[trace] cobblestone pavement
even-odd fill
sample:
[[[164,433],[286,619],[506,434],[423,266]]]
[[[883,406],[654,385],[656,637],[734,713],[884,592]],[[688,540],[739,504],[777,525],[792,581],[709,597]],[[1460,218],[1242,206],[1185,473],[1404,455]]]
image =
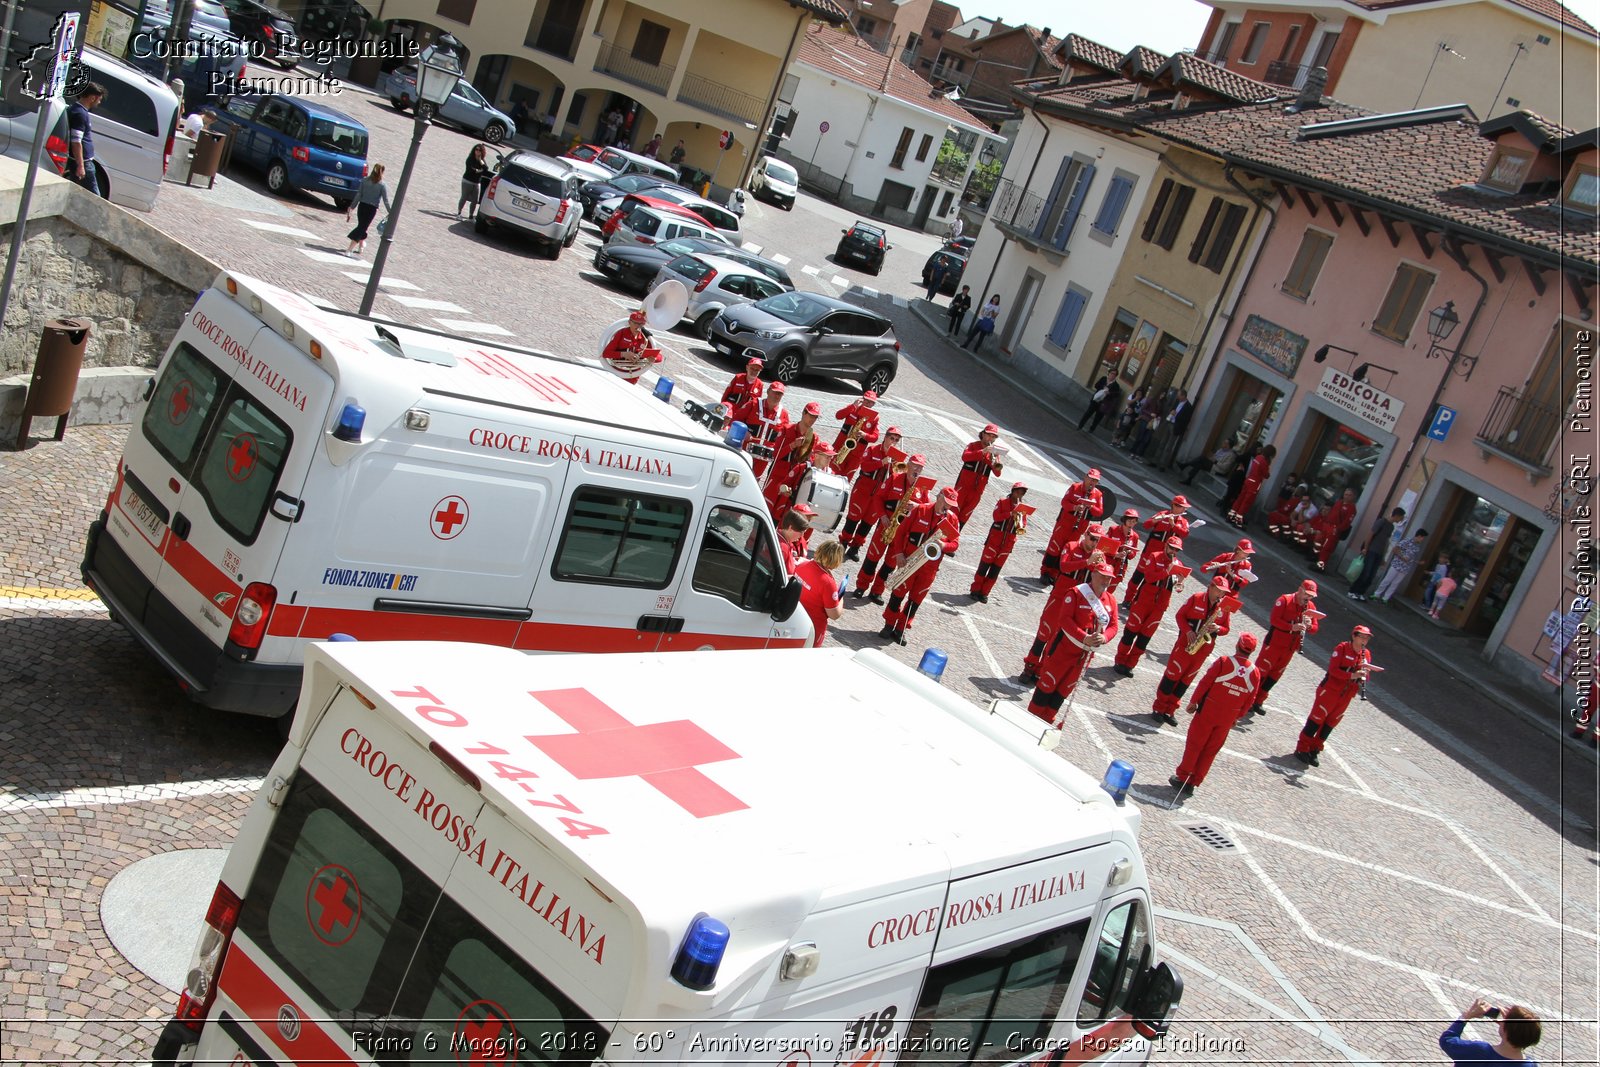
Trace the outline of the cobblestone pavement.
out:
[[[1322,767],[1309,771],[1287,756],[1330,651],[1354,621],[1336,579],[1327,579],[1326,622],[1274,691],[1268,715],[1240,726],[1199,794],[1176,808],[1167,785],[1183,736],[1146,714],[1175,631],[1166,625],[1134,678],[1118,678],[1104,658],[1086,674],[1060,752],[1095,774],[1114,756],[1132,761],[1162,945],[1186,978],[1186,997],[1160,1063],[1434,1063],[1443,1025],[1478,992],[1529,1004],[1553,1021],[1536,1053],[1543,1063],[1596,1063],[1596,764],[1483,697],[1468,660],[1447,671],[1376,626],[1374,659],[1388,669],[1335,733]],[[0,864],[9,921],[0,936],[5,988],[0,1063],[141,1061],[176,997],[131,966],[105,938],[98,909],[106,881],[136,859],[171,849],[226,846],[278,742],[270,723],[198,711],[83,587],[77,570],[84,530],[102,505],[126,427],[71,427],[65,440],[0,454],[0,518],[7,530],[0,572]],[[1014,681],[1045,595],[1033,578],[1060,492],[1089,465],[1101,466],[1120,503],[1151,511],[1173,485],[1069,427],[1059,413],[947,346],[906,306],[931,237],[899,232],[881,280],[837,268],[827,259],[842,212],[806,197],[791,214],[751,204],[749,242],[788,257],[802,287],[847,294],[893,315],[908,357],[884,407],[944,480],[954,476],[960,448],[986,420],[1000,422],[1014,447],[1004,481],[1023,478],[1042,512],[986,606],[966,596],[993,487],[960,552],[945,562],[907,648],[888,651],[911,663],[930,645],[951,653],[946,686],[972,700],[1027,698]],[[581,243],[556,263],[480,238],[449,216],[467,137],[431,130],[388,272],[394,294],[453,305],[447,308],[384,299],[383,312],[435,327],[434,316],[503,329],[517,342],[580,350],[631,299],[593,281]],[[247,175],[208,192],[167,187],[152,220],[225,265],[351,308],[360,296],[352,265],[310,255],[342,248],[343,216],[309,198],[271,200]],[[692,397],[715,396],[733,367],[678,334],[664,369]],[[1289,558],[1266,551],[1233,631],[1260,634],[1271,599],[1304,576]],[[375,158],[400,159],[410,121],[356,93],[342,104],[373,128]],[[829,641],[878,648],[879,610],[853,600]],[[1200,500],[1208,524],[1191,537],[1185,556],[1204,561],[1234,539]],[[807,378],[789,401],[842,405],[852,386]],[[1192,824],[1205,824],[1231,848],[1206,845]]]

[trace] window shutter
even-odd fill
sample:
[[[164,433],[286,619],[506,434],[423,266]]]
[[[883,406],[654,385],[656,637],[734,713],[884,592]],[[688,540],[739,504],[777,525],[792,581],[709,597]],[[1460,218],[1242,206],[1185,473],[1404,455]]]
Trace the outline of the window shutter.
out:
[[[1078,326],[1087,301],[1086,295],[1069,287],[1064,296],[1047,338],[1054,344],[1065,349],[1070,348],[1072,338]]]
[[[1095,164],[1084,164],[1080,169],[1066,209],[1056,230],[1052,243],[1058,249],[1063,249],[1068,242],[1075,223],[1081,212],[1082,207],[1096,170]]]
[[[1225,203],[1221,197],[1214,196],[1209,206],[1205,217],[1188,254],[1189,261],[1197,263],[1201,261],[1219,215]]]
[[[1235,242],[1246,215],[1246,209],[1241,205],[1228,203],[1215,240],[1212,245],[1205,264],[1208,269],[1216,273],[1220,273]]]
[[[1161,220],[1163,212],[1175,184],[1172,179],[1164,179],[1146,221],[1141,234],[1141,239],[1145,241],[1151,241]]]
[[[1132,180],[1122,175],[1114,175],[1098,215],[1093,225],[1096,230],[1109,235],[1115,235],[1130,196],[1132,187]]]
[[[1184,221],[1195,192],[1194,186],[1178,185],[1172,200],[1172,205],[1163,222],[1156,243],[1168,251],[1173,248]]]
[[[1042,237],[1046,231],[1055,212],[1064,184],[1075,162],[1070,156],[1062,160],[1058,173],[1053,181],[1050,192],[1043,205],[1033,232],[1034,237]]]

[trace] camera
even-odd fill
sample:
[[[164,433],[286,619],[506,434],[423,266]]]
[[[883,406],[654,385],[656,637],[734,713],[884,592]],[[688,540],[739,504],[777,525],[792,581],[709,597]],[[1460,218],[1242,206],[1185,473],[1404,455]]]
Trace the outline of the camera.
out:
[[[1502,1013],[1502,1009],[1496,1006],[1487,1008],[1484,1013],[1484,1017],[1491,1019],[1499,1019]]]

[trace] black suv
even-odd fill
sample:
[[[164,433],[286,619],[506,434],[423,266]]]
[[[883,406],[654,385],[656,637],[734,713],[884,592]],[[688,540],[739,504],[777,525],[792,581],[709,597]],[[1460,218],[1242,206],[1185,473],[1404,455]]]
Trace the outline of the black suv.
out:
[[[292,69],[299,61],[299,42],[295,24],[291,16],[279,9],[255,0],[222,0],[233,34],[250,45],[253,55]]]
[[[887,244],[885,231],[872,225],[857,221],[853,226],[845,230],[835,253],[835,262],[841,265],[863,264],[870,274],[876,275],[880,273],[883,265],[885,254],[892,246]]]

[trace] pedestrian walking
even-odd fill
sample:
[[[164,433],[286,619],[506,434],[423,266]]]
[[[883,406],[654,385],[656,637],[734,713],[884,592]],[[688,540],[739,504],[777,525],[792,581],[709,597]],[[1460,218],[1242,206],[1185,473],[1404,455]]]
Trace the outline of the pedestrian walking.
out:
[[[383,180],[385,169],[383,163],[370,164],[368,173],[360,185],[356,199],[346,211],[347,220],[353,209],[355,216],[355,226],[346,234],[351,243],[344,254],[354,257],[362,252],[373,220],[380,206],[390,210],[389,194]]]
[[[1508,1061],[1528,1067],[1537,1067],[1537,1060],[1527,1056],[1525,1050],[1537,1044],[1542,1037],[1542,1024],[1539,1016],[1530,1009],[1515,1004],[1502,1009],[1491,1005],[1485,998],[1479,997],[1440,1035],[1440,1048],[1457,1067],[1467,1064]],[[1498,1024],[1498,1043],[1465,1039],[1463,1035],[1466,1022],[1481,1018],[1492,1020]]]
[[[1265,715],[1264,703],[1269,693],[1281,678],[1296,652],[1302,647],[1305,636],[1317,632],[1323,613],[1317,610],[1314,598],[1318,591],[1316,581],[1306,578],[1294,593],[1286,593],[1277,598],[1270,613],[1266,643],[1257,662],[1260,673],[1259,687],[1253,695],[1250,711],[1256,715]]]
[[[1059,628],[1040,666],[1037,683],[1028,706],[1029,712],[1047,723],[1054,724],[1096,652],[1115,637],[1118,627],[1116,602],[1108,590],[1114,571],[1102,563],[1092,571],[1088,583],[1071,588],[1059,616]]]
[[[949,325],[947,332],[947,336],[958,336],[966,313],[971,308],[970,285],[963,285],[958,293],[953,296],[948,311]]]
[[[1207,776],[1216,756],[1220,752],[1233,725],[1248,712],[1247,705],[1257,685],[1260,670],[1249,659],[1259,645],[1254,635],[1247,633],[1240,636],[1233,655],[1219,658],[1206,670],[1188,704],[1188,712],[1192,717],[1186,736],[1184,751],[1174,774],[1167,781],[1183,795],[1195,793]]]
[[[460,198],[456,211],[456,219],[463,219],[462,209],[467,208],[466,218],[475,218],[482,191],[487,182],[489,167],[487,160],[487,146],[479,142],[470,150],[465,162],[460,188]]]
[[[1296,743],[1295,758],[1310,766],[1320,766],[1318,757],[1331,733],[1341,722],[1350,704],[1358,694],[1364,695],[1364,687],[1372,668],[1371,657],[1367,647],[1372,631],[1362,624],[1353,628],[1350,639],[1336,646],[1322,681],[1317,687],[1312,709]]]
[[[925,267],[923,274],[923,283],[927,290],[927,298],[930,302],[934,302],[948,273],[948,268],[943,256],[936,254]]]
[[[1257,444],[1240,453],[1236,464],[1228,476],[1223,495],[1217,501],[1217,506],[1225,516],[1232,510],[1233,504],[1242,491],[1251,463],[1262,450],[1262,446]]]
[[[991,526],[983,547],[979,564],[969,591],[970,597],[982,603],[987,603],[989,594],[992,590],[1020,535],[1026,532],[1028,517],[1034,509],[1022,501],[1028,489],[1024,482],[1013,483],[1009,494],[998,501],[993,511]]]
[[[981,350],[983,342],[994,330],[997,317],[1000,309],[1001,297],[995,293],[982,307],[968,333],[963,346],[976,352]]]
[[[1388,569],[1373,595],[1373,599],[1380,603],[1387,603],[1398,593],[1414,572],[1421,558],[1428,531],[1420,528],[1411,538],[1396,545],[1390,555]]]
[[[1231,613],[1241,605],[1230,591],[1227,579],[1213,578],[1206,589],[1190,597],[1175,614],[1178,633],[1152,705],[1151,714],[1157,721],[1177,726],[1175,713],[1182,698],[1214,649],[1216,640],[1231,630]]]
[[[1093,385],[1089,402],[1077,425],[1080,431],[1084,430],[1085,425],[1098,410],[1100,403],[1106,398],[1112,378],[1110,374],[1102,374]]]
[[[107,98],[105,86],[95,82],[87,82],[67,110],[67,122],[69,134],[69,178],[96,196],[101,195],[96,167],[91,112]]]
[[[1387,517],[1381,517],[1374,522],[1368,539],[1361,547],[1362,569],[1347,595],[1350,599],[1363,601],[1385,562],[1392,542],[1397,531],[1401,529],[1407,516],[1404,508],[1394,507]]]
[[[949,239],[947,243],[956,241],[963,235],[964,229],[964,222],[961,216],[958,214],[951,225],[949,232]]]
[[[817,546],[811,559],[799,563],[795,569],[795,575],[802,584],[800,605],[811,620],[814,630],[813,647],[821,646],[827,630],[827,622],[842,617],[842,587],[833,572],[842,564],[845,550],[838,540],[830,538]]]

